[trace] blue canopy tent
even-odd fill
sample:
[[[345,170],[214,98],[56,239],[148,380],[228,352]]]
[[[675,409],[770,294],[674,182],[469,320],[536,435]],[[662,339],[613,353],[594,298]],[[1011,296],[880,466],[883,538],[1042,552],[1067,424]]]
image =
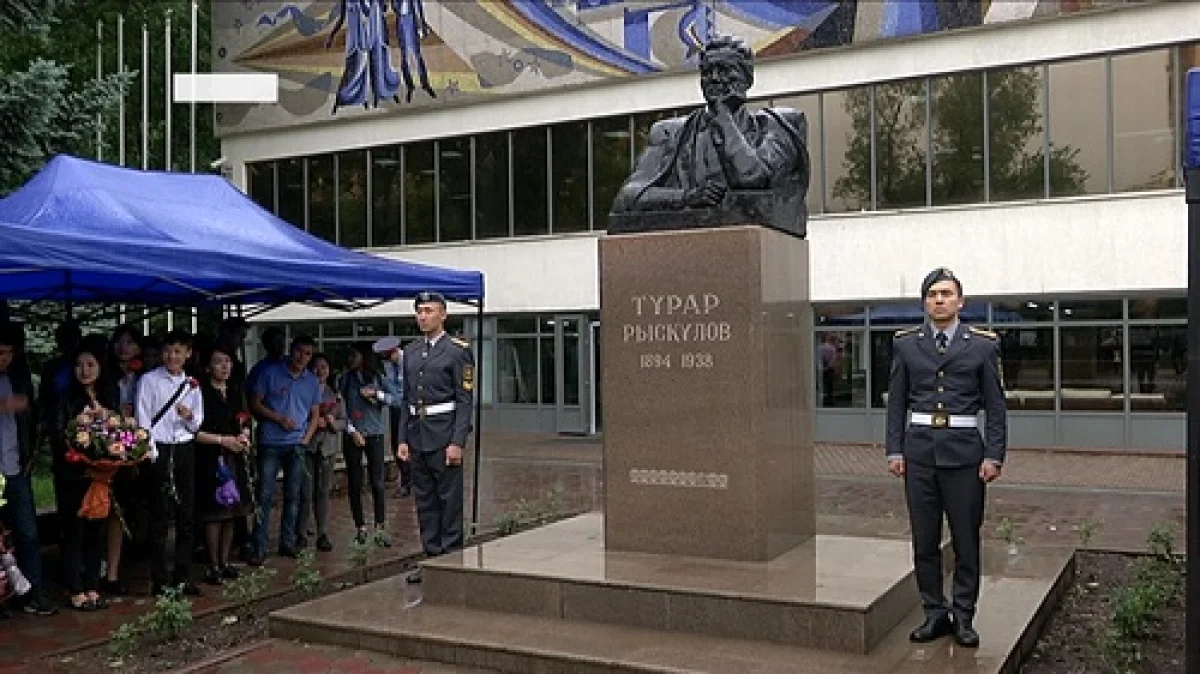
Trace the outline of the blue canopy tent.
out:
[[[471,304],[483,302],[483,275],[478,272],[459,271],[382,258],[340,247],[305,233],[264,210],[222,178],[216,175],[140,171],[59,155],[24,187],[0,202],[0,297],[7,299],[52,300],[68,302],[130,302],[198,306],[229,303],[266,304],[313,302],[354,307],[361,301],[409,298],[423,290],[440,290],[448,299]]]
[[[426,289],[441,292],[449,300],[476,306],[482,319],[484,288],[481,272],[452,270],[384,258],[349,250],[316,238],[265,211],[219,175],[139,171],[60,154],[22,188],[0,201],[0,299],[58,301],[68,304],[95,303],[197,306],[232,304],[274,305],[304,301],[351,310],[390,300],[409,298]],[[477,522],[479,480],[474,481],[472,524]],[[477,428],[475,470],[478,475],[481,437]]]

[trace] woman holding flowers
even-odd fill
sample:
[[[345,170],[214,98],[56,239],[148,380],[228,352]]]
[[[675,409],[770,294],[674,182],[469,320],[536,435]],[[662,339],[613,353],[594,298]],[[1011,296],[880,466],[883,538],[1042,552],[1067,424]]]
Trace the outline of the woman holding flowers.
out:
[[[94,449],[94,435],[89,429],[93,424],[106,425],[118,406],[116,389],[103,364],[106,360],[107,342],[102,336],[89,336],[83,340],[73,357],[73,371],[68,392],[57,411],[52,438],[56,463],[60,466],[55,478],[58,512],[62,529],[61,548],[66,586],[70,595],[71,607],[82,612],[108,608],[108,603],[99,593],[99,574],[107,518],[86,518],[80,512],[93,481],[86,464],[78,458],[82,452]]]
[[[205,415],[197,437],[195,460],[196,502],[199,520],[205,523],[206,545],[210,562],[204,581],[215,586],[238,577],[238,572],[229,562],[237,518],[243,518],[252,513],[251,491],[249,487],[246,457],[251,447],[248,411],[241,387],[230,379],[233,367],[233,355],[222,346],[213,347],[204,362],[206,374],[202,387]]]

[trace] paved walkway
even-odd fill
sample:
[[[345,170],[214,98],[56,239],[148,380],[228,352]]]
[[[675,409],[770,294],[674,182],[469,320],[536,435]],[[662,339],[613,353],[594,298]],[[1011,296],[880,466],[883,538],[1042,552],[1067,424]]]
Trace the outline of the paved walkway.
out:
[[[1160,521],[1174,525],[1181,548],[1183,539],[1185,461],[1182,456],[1012,450],[1001,481],[989,489],[985,535],[998,538],[996,527],[1007,517],[1027,544],[1079,545],[1078,525],[1094,521],[1099,527],[1090,547],[1103,549],[1144,550],[1149,529]],[[480,521],[485,530],[502,515],[538,502],[568,512],[603,508],[602,444],[594,439],[494,432],[486,434],[480,483]],[[909,530],[900,481],[886,475],[879,447],[823,444],[816,448],[818,531],[826,533],[906,538]],[[0,623],[0,673],[23,671],[25,663],[107,636],[114,628],[150,608],[146,597],[125,598],[108,611],[81,614],[67,609],[57,616],[45,619],[19,615]],[[417,551],[416,525],[412,499],[394,499],[394,484],[389,484],[389,527],[398,545],[377,555],[376,561],[394,560]],[[335,496],[335,552],[318,555],[319,566],[326,577],[352,568],[346,549],[353,532],[344,493]],[[332,660],[311,649],[296,650],[275,645],[267,653],[303,653],[315,659],[317,669],[299,667],[285,671],[376,671],[347,668],[342,652]],[[282,590],[290,586],[291,561],[271,558],[268,565],[278,570],[271,589]],[[219,610],[224,604],[217,592],[205,587],[206,596],[195,602],[197,614]],[[132,587],[146,586],[144,565],[135,566]],[[385,671],[410,671],[392,662]],[[450,670],[421,669],[411,670],[431,674]]]

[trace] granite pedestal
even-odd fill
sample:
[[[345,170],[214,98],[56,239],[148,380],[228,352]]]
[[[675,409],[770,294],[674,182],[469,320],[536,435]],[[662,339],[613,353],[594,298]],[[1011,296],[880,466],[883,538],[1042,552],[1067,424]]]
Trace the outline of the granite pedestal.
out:
[[[1029,643],[1029,628],[1070,573],[1070,552],[1037,553],[1031,566],[1013,566],[983,584],[987,611],[979,616],[985,647],[962,662],[942,644],[909,645],[906,632],[922,620],[908,541],[816,534],[812,439],[815,360],[808,289],[808,244],[802,239],[757,225],[609,235],[601,239],[601,339],[605,420],[605,512],[588,514],[422,562],[425,583],[407,587],[398,579],[273,614],[271,634],[370,649],[418,658],[520,673],[666,672],[914,672],[936,667],[986,673],[1012,670]]]
[[[605,399],[605,542],[608,550],[673,554],[746,561],[767,561],[798,545],[815,533],[812,433],[813,421],[812,311],[809,302],[808,242],[761,226],[732,226],[713,229],[610,235],[600,240],[602,385]]]

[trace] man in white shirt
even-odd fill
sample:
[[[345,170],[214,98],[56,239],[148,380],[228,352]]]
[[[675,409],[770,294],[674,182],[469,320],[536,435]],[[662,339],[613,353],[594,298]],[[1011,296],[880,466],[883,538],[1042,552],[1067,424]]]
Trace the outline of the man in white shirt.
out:
[[[184,365],[191,354],[192,338],[186,331],[174,330],[164,340],[162,356],[163,365],[145,374],[140,380],[137,391],[136,417],[140,426],[149,430],[152,442],[158,453],[152,467],[150,506],[152,557],[151,564],[152,594],[157,596],[168,586],[180,587],[185,594],[198,597],[201,593],[191,579],[191,563],[193,550],[195,489],[193,441],[203,420],[202,394],[197,381],[184,373]],[[175,555],[173,576],[168,574],[166,543],[170,509],[173,501],[175,516]]]

